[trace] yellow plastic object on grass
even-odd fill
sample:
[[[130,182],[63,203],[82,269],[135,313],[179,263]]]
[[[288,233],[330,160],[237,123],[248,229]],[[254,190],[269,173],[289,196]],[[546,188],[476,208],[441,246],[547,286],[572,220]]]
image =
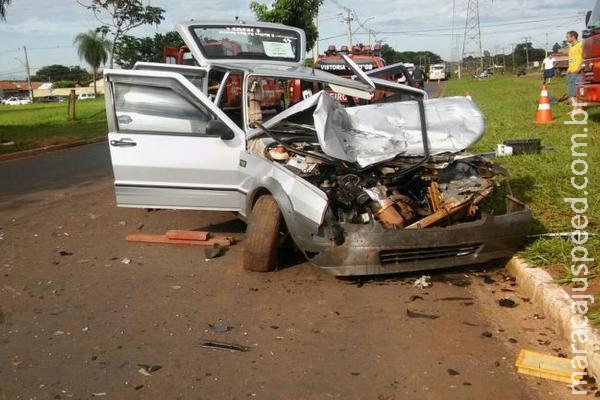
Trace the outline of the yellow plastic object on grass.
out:
[[[571,359],[557,357],[522,349],[517,358],[516,365],[519,373],[553,380],[568,383],[572,383],[572,374],[575,372],[583,372],[583,370],[573,367],[571,363]],[[576,374],[574,377],[575,380],[582,380],[582,374]]]

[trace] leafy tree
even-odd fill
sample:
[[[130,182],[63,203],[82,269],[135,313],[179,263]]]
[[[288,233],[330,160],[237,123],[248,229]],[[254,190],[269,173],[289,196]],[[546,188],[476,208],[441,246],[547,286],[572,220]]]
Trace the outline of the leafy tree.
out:
[[[149,6],[144,6],[141,0],[75,0],[81,5],[92,11],[94,15],[101,24],[96,30],[106,35],[109,33],[112,35],[112,42],[109,53],[110,59],[110,69],[114,64],[114,55],[117,44],[124,35],[131,30],[142,25],[149,24],[154,24],[158,25],[164,18],[163,14],[165,10],[159,7]],[[105,14],[108,14],[108,19],[103,19]]]
[[[34,76],[32,76],[32,80],[37,81],[53,82],[66,80],[70,81],[85,82],[90,80],[90,74],[79,66],[68,67],[63,65],[54,64],[40,68]]]
[[[104,36],[100,36],[96,30],[91,30],[87,32],[78,34],[74,40],[74,44],[76,44],[79,57],[88,63],[92,69],[93,73],[94,94],[97,95],[97,89],[96,85],[98,68],[99,68],[101,64],[105,64],[107,60],[110,43]]]
[[[264,4],[254,1],[250,2],[250,8],[255,14],[259,21],[270,22],[275,22],[303,29],[306,33],[307,45],[307,52],[312,49],[318,37],[318,30],[314,20],[319,8],[323,3],[324,0],[274,0],[271,10]]]
[[[393,64],[401,62],[408,63],[412,63],[416,65],[426,65],[442,63],[443,59],[438,54],[428,51],[421,51],[415,52],[411,51],[401,52],[397,51],[387,44],[383,44],[381,54],[387,64]]]
[[[163,49],[168,46],[179,47],[183,45],[183,41],[177,32],[172,31],[165,34],[156,33],[154,37],[137,38],[132,36],[127,35],[123,36],[121,41],[117,45],[115,51],[115,60],[117,64],[126,69],[132,68],[137,61],[156,62],[163,62]]]
[[[530,62],[537,61],[542,61],[545,57],[546,53],[544,49],[540,49],[534,48],[531,42],[521,43],[516,46],[514,52],[517,65],[526,65],[527,60],[527,56]]]
[[[0,21],[6,21],[6,7],[11,4],[11,1],[13,0],[0,0]]]

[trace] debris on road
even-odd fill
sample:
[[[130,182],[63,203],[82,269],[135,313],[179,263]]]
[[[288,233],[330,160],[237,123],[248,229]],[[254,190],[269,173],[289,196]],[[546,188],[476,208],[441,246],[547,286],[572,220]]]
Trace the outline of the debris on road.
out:
[[[210,248],[205,249],[205,259],[208,260],[218,257],[222,254],[222,248],[218,243],[214,243],[212,247]]]
[[[493,337],[493,334],[492,333],[488,331],[485,331],[481,333],[481,337],[489,338]]]
[[[138,372],[146,376],[150,376],[155,372],[161,369],[162,367],[163,366],[157,365],[137,364],[137,367],[139,367]]]
[[[130,259],[126,257],[120,260],[122,261],[119,261],[123,264],[127,265],[131,263],[131,259]]]
[[[413,283],[413,287],[418,287],[416,288],[424,289],[432,286],[431,277],[432,276],[423,275]]]
[[[445,297],[438,300],[443,301],[471,301],[474,299],[470,297]]]
[[[505,297],[505,298],[500,299],[498,302],[501,307],[512,308],[513,308],[517,306],[517,304],[514,300]]]
[[[584,371],[578,368],[574,368],[570,359],[557,357],[522,349],[518,356],[515,364],[519,373],[572,384],[574,380],[582,380],[584,375]]]
[[[461,374],[457,371],[457,370],[451,368],[447,369],[447,371],[450,376],[456,376]]]
[[[170,230],[166,232],[165,236],[170,239],[191,240],[206,241],[211,237],[210,232],[202,231],[196,231],[174,230]]]
[[[231,245],[235,242],[235,238],[228,236],[219,236],[211,237],[210,232],[173,230],[169,230],[163,235],[139,234],[130,234],[126,236],[126,240],[130,242],[169,244],[198,245],[205,246],[219,246],[219,253],[221,247],[227,247]]]
[[[411,295],[409,298],[409,302],[413,302],[417,300],[421,300],[425,299],[421,296],[417,295]]]
[[[232,326],[225,324],[208,324],[208,326],[216,332],[221,333],[227,332],[233,329],[233,326]]]
[[[234,351],[245,352],[250,351],[250,347],[238,344],[215,341],[209,340],[200,340],[200,346],[203,347],[216,349],[229,350]]]
[[[70,256],[74,254],[72,252],[64,251],[60,251],[60,256]]]
[[[408,309],[406,311],[408,317],[411,318],[416,318],[433,319],[431,320],[436,319],[440,317],[437,315],[428,314],[412,311]]]

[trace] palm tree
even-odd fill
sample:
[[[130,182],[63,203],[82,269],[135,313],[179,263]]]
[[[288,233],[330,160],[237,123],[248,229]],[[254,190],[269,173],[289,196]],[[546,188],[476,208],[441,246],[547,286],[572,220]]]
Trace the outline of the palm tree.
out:
[[[73,43],[78,45],[77,49],[80,59],[84,59],[93,68],[94,93],[96,94],[97,88],[96,90],[97,71],[101,64],[105,64],[108,58],[108,50],[110,47],[110,41],[106,39],[103,35],[99,35],[96,30],[91,30],[87,32],[77,35]]]
[[[0,0],[0,21],[6,21],[6,7],[11,4],[11,1],[13,0]]]

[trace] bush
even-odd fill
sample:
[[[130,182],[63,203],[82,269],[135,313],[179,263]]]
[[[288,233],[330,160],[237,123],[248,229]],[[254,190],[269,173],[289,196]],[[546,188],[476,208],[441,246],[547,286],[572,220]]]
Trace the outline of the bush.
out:
[[[53,82],[53,87],[54,89],[61,88],[74,88],[76,84],[75,83],[74,81],[56,81],[58,82]]]

